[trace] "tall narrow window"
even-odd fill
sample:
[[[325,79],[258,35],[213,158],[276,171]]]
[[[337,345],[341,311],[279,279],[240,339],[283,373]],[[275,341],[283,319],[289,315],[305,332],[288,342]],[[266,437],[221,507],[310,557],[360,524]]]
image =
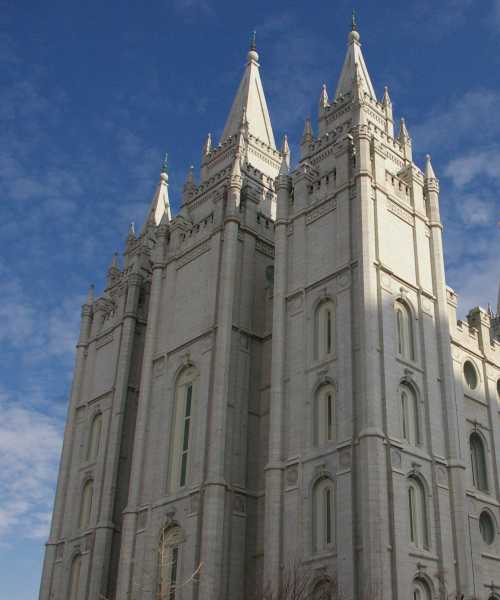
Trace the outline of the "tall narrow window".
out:
[[[79,591],[80,580],[81,566],[81,555],[79,554],[74,557],[71,566],[70,574],[69,591],[69,600],[77,600]]]
[[[170,463],[169,488],[172,492],[185,486],[188,482],[189,478],[190,458],[192,442],[193,418],[195,403],[195,384],[197,372],[194,368],[188,368],[182,373],[177,382],[175,396],[174,422],[173,441],[170,452]]]
[[[179,571],[180,545],[184,540],[182,531],[179,527],[175,526],[163,532],[160,540],[158,562],[159,562],[158,595],[158,600],[176,600],[179,583]]]
[[[315,440],[317,445],[320,446],[327,444],[335,440],[335,402],[334,387],[331,385],[324,385],[317,391],[315,402]]]
[[[415,445],[421,444],[420,427],[419,406],[417,396],[413,389],[407,385],[401,385],[399,391],[400,399],[401,421],[401,431],[402,437],[408,444]]]
[[[416,477],[410,477],[408,487],[409,532],[410,542],[419,548],[425,549],[428,548],[428,532],[427,511],[425,494],[425,490],[421,482]]]
[[[326,550],[333,545],[334,541],[335,524],[334,505],[334,495],[333,482],[329,479],[325,477],[317,482],[314,488],[313,495],[314,546],[316,551],[321,551]]]
[[[397,338],[397,353],[404,358],[414,360],[415,358],[414,342],[412,313],[407,305],[401,301],[396,301],[395,306],[396,332]]]
[[[470,435],[470,444],[471,462],[473,479],[473,483],[476,488],[481,491],[488,491],[488,483],[486,463],[486,457],[485,450],[482,438],[478,433],[475,432]]]
[[[421,579],[416,579],[413,584],[412,600],[431,600],[431,593],[429,587],[425,581]]]
[[[316,310],[314,322],[315,352],[315,358],[320,360],[329,357],[334,351],[335,336],[334,317],[334,305],[332,301],[327,300],[320,303]]]
[[[92,419],[89,441],[87,449],[87,461],[95,461],[97,458],[99,453],[101,436],[102,426],[102,415],[103,414],[99,413]]]
[[[83,488],[81,502],[79,524],[79,529],[85,529],[89,526],[92,508],[93,498],[93,480],[88,480],[85,484]]]

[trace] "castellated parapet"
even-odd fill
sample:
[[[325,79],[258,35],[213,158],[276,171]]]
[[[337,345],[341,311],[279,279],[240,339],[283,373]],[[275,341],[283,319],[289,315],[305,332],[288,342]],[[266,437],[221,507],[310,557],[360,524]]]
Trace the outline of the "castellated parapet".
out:
[[[46,550],[40,598],[46,600],[259,600],[263,588],[276,593],[297,573],[312,600],[500,598],[500,317],[477,307],[457,323],[457,297],[445,282],[438,181],[429,155],[421,169],[413,162],[411,136],[403,118],[395,135],[392,102],[387,89],[378,101],[361,49],[359,33],[353,21],[344,65],[332,100],[325,85],[320,93],[318,123],[305,122],[299,162],[292,170],[287,138],[277,150],[260,76],[255,39],[219,144],[209,134],[204,143],[199,177],[189,168],[178,214],[171,214],[166,158],[141,232],[131,227],[126,240],[123,265],[113,256],[103,293],[96,299],[92,288],[83,310],[51,531]]]

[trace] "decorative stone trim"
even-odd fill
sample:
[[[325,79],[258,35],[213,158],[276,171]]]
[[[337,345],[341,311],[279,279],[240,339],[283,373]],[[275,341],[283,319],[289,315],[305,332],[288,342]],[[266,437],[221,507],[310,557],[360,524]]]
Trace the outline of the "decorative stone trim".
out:
[[[98,349],[112,342],[113,340],[113,332],[112,332],[103,336],[96,340],[96,349]]]
[[[260,252],[263,254],[272,258],[274,258],[275,254],[275,250],[273,246],[264,242],[263,240],[257,239],[255,245],[256,251]]]
[[[197,258],[206,252],[210,250],[210,243],[209,238],[202,243],[188,251],[183,255],[177,259],[177,263],[176,268],[179,269],[186,265],[188,263]]]
[[[387,198],[387,210],[408,224],[414,227],[414,219],[413,215],[406,210],[401,206],[397,204],[393,201]]]
[[[306,214],[306,224],[309,224],[323,216],[337,207],[337,198],[332,198],[325,202],[316,208],[312,210]]]

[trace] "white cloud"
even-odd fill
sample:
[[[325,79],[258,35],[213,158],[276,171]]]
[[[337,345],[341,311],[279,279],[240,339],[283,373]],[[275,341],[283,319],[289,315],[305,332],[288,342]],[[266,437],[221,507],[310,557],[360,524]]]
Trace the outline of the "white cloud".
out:
[[[30,406],[10,397],[4,392],[0,391],[0,411],[2,415],[0,422],[0,540],[4,541],[13,536],[24,538],[44,538],[48,535],[49,516],[52,508],[53,492],[56,477],[62,439],[62,422],[57,418],[49,416]]]
[[[456,147],[461,142],[468,144],[479,142],[483,144],[494,141],[500,133],[500,91],[490,90],[470,90],[460,97],[451,100],[448,106],[437,107],[424,117],[421,123],[412,127],[412,136],[415,144],[421,151]]]
[[[444,171],[445,175],[450,178],[456,187],[461,188],[470,183],[475,179],[482,176],[486,176],[496,182],[500,183],[500,149],[492,149],[478,152],[472,153],[452,159],[447,165]]]

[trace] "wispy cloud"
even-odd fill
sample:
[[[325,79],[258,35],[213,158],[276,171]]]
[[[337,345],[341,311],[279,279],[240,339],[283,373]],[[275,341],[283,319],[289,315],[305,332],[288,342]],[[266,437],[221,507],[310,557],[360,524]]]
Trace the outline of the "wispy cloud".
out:
[[[461,188],[472,182],[476,178],[484,176],[489,178],[496,183],[500,183],[500,149],[483,150],[477,153],[472,153],[452,159],[447,165],[444,172],[445,175],[450,178],[455,186]]]
[[[17,537],[43,539],[47,536],[53,497],[53,492],[62,439],[62,422],[60,418],[50,416],[0,390],[0,409],[2,416],[0,423],[0,542],[4,543],[8,536],[15,533]]]

